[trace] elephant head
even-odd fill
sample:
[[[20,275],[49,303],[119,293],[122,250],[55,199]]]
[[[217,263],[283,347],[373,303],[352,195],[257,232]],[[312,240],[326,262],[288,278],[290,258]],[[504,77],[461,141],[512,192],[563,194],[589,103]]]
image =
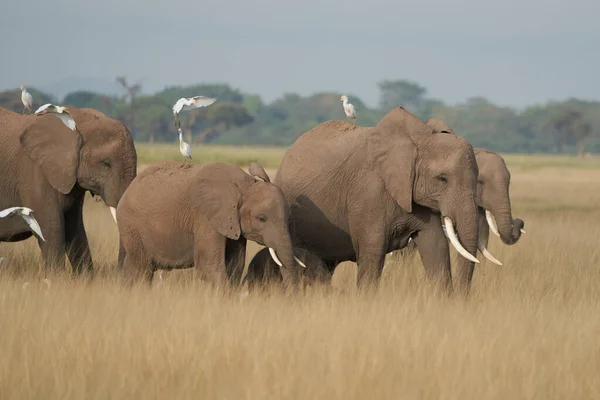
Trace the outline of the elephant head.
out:
[[[478,262],[474,256],[477,250],[478,232],[476,196],[476,186],[478,170],[472,146],[464,139],[454,135],[437,133],[429,126],[399,106],[390,111],[378,124],[369,135],[368,144],[371,166],[384,183],[387,191],[405,211],[411,212],[414,203],[440,212],[448,235],[452,244],[462,256],[459,277],[461,283],[468,285],[472,276],[473,262]]]
[[[68,109],[76,123],[78,129],[74,131],[65,126],[59,119],[51,115],[43,115],[32,117],[32,122],[25,126],[20,135],[20,143],[29,156],[40,166],[43,174],[52,187],[61,193],[68,194],[77,186],[94,194],[100,195],[106,204],[112,208],[116,207],[122,195],[136,175],[137,157],[132,137],[128,129],[121,123],[93,109]]]
[[[201,211],[217,231],[232,240],[238,240],[241,236],[269,248],[270,253],[274,260],[280,267],[286,283],[298,281],[298,266],[305,266],[294,255],[288,224],[290,215],[289,206],[281,189],[272,183],[261,165],[253,162],[250,169],[252,176],[234,165],[222,163],[216,163],[201,169],[194,190]]]
[[[481,221],[486,220],[488,224],[480,224],[481,246],[486,247],[488,235],[488,226],[506,245],[511,245],[517,242],[524,231],[524,222],[520,219],[512,219],[511,206],[509,193],[510,173],[503,158],[495,152],[479,148],[474,149],[479,172],[477,184],[477,202]],[[449,133],[455,136],[454,132],[445,122],[431,118],[425,122],[436,131]]]
[[[485,232],[481,232],[487,240],[488,225],[493,233],[500,237],[503,243],[510,245],[515,244],[519,239],[524,230],[524,222],[520,219],[513,219],[509,193],[510,177],[510,173],[503,158],[498,153],[483,149],[475,149],[476,158],[479,167],[478,188],[478,192],[477,201],[482,213],[485,213],[485,218],[487,222],[487,226],[484,225]]]

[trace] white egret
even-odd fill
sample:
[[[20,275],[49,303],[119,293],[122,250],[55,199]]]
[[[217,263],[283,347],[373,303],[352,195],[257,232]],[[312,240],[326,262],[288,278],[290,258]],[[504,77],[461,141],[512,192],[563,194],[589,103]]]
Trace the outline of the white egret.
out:
[[[207,97],[203,96],[196,96],[189,98],[181,98],[177,101],[173,107],[173,112],[175,119],[176,126],[179,130],[180,126],[179,114],[182,110],[185,111],[197,108],[209,106],[215,102],[216,98]]]
[[[179,145],[180,153],[185,157],[184,162],[187,162],[188,160],[192,161],[192,151],[190,145],[184,141],[183,140],[183,134],[181,129],[178,129],[179,135]]]
[[[33,100],[31,94],[28,93],[23,85],[19,85],[22,92],[21,97],[22,102],[24,106],[24,108],[22,114],[27,110],[28,110],[30,114],[32,111],[32,106]]]
[[[45,238],[43,237],[41,229],[37,221],[31,214],[33,211],[32,209],[25,207],[12,207],[7,209],[0,211],[0,218],[4,218],[13,215],[18,215],[22,217],[34,233],[36,233],[39,238],[45,241]]]
[[[43,115],[49,113],[53,114],[57,117],[70,129],[74,131],[76,130],[76,124],[74,120],[68,111],[67,107],[62,106],[58,106],[48,103],[36,109],[35,114],[39,115]]]
[[[344,95],[339,98],[339,100],[343,101],[343,107],[345,114],[348,119],[351,119],[356,125],[356,112],[354,106],[350,103],[348,103],[348,97]]]

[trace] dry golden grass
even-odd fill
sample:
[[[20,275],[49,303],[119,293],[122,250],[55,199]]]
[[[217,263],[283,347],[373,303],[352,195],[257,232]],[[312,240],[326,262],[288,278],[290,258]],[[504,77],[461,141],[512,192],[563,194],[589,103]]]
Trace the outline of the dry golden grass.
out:
[[[192,271],[176,271],[166,274],[164,286],[127,290],[112,281],[117,245],[117,231],[106,208],[90,199],[86,203],[85,219],[100,277],[90,283],[57,278],[49,290],[29,276],[39,266],[39,252],[32,240],[17,244],[0,244],[0,254],[7,258],[0,277],[0,399],[187,399],[247,399],[287,398],[310,399],[600,399],[600,251],[597,246],[600,235],[600,171],[591,169],[540,167],[535,167],[518,165],[511,171],[514,215],[525,219],[527,234],[515,247],[502,246],[496,237],[490,238],[490,251],[505,263],[499,268],[484,260],[476,270],[472,295],[467,301],[438,297],[428,290],[418,255],[401,262],[392,257],[388,260],[380,291],[373,295],[357,294],[354,289],[356,271],[352,262],[339,267],[332,292],[314,291],[292,298],[277,295],[252,295],[242,302],[238,295],[225,296],[190,278]],[[29,288],[22,290],[24,280],[32,280]],[[248,255],[257,251],[257,246],[249,246]]]

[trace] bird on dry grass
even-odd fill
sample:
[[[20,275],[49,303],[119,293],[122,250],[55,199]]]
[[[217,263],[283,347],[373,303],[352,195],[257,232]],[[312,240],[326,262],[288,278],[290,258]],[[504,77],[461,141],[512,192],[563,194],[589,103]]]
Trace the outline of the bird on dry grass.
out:
[[[28,93],[23,85],[19,85],[22,92],[21,97],[22,102],[24,106],[24,108],[22,113],[23,115],[27,109],[29,114],[32,112],[32,106],[33,100],[32,95]]]
[[[55,116],[61,120],[68,128],[74,131],[76,130],[76,124],[74,120],[68,111],[67,107],[62,106],[58,106],[48,103],[47,103],[37,109],[35,113],[37,115],[44,115],[49,113]]]
[[[192,160],[192,151],[190,145],[183,140],[183,133],[181,129],[178,129],[179,135],[179,146],[180,152],[184,158],[184,163]]]
[[[25,221],[34,233],[43,241],[45,241],[40,227],[37,221],[31,214],[33,211],[32,209],[25,207],[13,207],[0,211],[0,218],[4,218],[15,215],[21,216]]]
[[[355,125],[356,125],[356,112],[354,106],[350,103],[348,103],[348,97],[344,95],[339,98],[339,100],[343,101],[343,108],[347,119],[352,120]]]
[[[189,98],[181,98],[177,101],[173,107],[173,112],[175,120],[176,129],[180,129],[180,125],[179,114],[181,111],[185,111],[197,108],[209,106],[215,102],[216,98],[201,96],[196,96]]]

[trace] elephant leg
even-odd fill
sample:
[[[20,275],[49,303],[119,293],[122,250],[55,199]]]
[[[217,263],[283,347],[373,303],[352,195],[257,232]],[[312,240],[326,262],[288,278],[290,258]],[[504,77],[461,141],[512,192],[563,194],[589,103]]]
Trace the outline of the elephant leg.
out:
[[[209,282],[217,287],[224,288],[229,280],[227,275],[225,257],[226,241],[226,237],[214,231],[215,232],[198,232],[195,234],[194,265],[201,279]]]
[[[64,271],[65,263],[65,256],[66,248],[65,239],[64,218],[59,209],[54,212],[50,212],[44,216],[42,220],[38,222],[46,240],[44,242],[38,237],[38,242],[42,255],[45,275]]]
[[[240,286],[245,264],[246,248],[247,241],[245,238],[241,238],[237,240],[226,239],[226,243],[225,256],[226,270],[230,285],[234,287]]]
[[[119,246],[117,264],[117,269],[118,271],[122,271],[124,266],[124,261],[126,254],[125,248],[124,248],[121,237],[119,237]]]
[[[150,286],[151,286],[153,278],[153,270],[150,263],[142,257],[137,257],[131,254],[126,254],[123,261],[122,273],[128,286],[132,286],[135,282],[142,282]]]
[[[414,241],[416,245],[428,278],[436,284],[444,293],[452,293],[452,277],[450,257],[448,241],[445,236],[440,219],[432,217],[430,222],[414,236]]]
[[[357,284],[359,288],[374,288],[379,282],[383,270],[386,252],[385,238],[383,234],[373,233],[373,231],[378,232],[383,232],[383,228],[371,230],[357,240],[354,245],[356,256],[358,269],[357,280]]]
[[[84,226],[82,212],[84,200],[83,195],[65,215],[65,234],[66,250],[67,256],[73,268],[73,272],[78,275],[84,271],[90,275],[93,275],[93,263],[88,241]]]

